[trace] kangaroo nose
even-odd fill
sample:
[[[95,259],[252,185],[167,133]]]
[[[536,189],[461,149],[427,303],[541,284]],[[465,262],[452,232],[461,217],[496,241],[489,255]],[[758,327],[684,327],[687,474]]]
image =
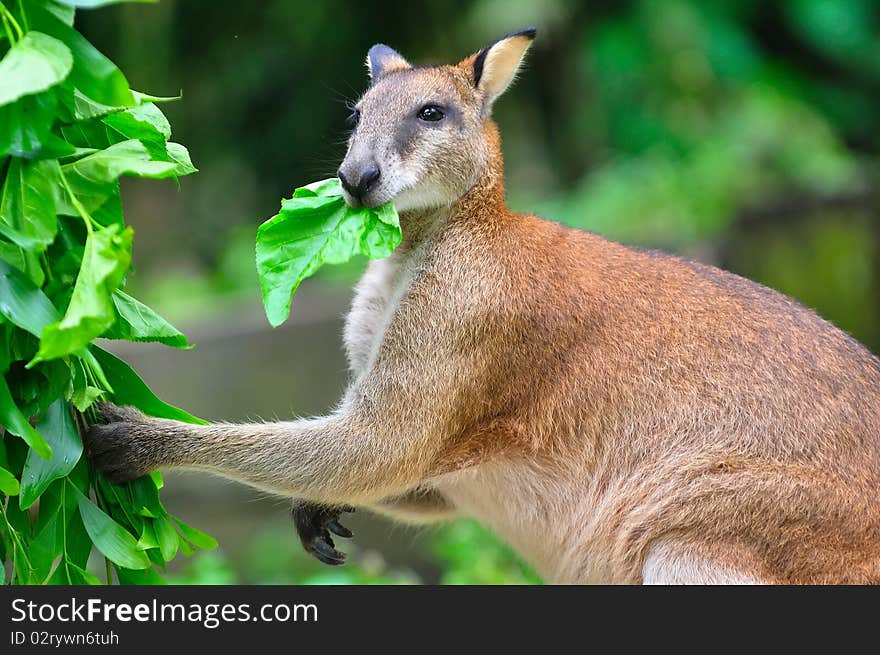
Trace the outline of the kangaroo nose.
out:
[[[380,177],[381,173],[379,168],[376,165],[370,164],[363,169],[359,174],[350,172],[347,176],[340,168],[338,175],[341,184],[346,191],[360,201]]]

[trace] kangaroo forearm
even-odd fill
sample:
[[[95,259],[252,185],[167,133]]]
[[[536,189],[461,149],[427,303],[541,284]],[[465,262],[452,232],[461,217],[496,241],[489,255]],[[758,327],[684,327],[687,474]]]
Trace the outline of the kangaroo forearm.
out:
[[[394,497],[388,498],[369,508],[376,512],[403,521],[416,524],[432,523],[454,519],[459,515],[457,509],[440,493],[431,489],[416,489]]]
[[[270,424],[197,426],[182,439],[176,439],[175,458],[168,465],[209,469],[271,491],[294,495],[318,502],[351,503],[382,496],[389,490],[398,489],[407,477],[403,457],[384,448],[373,435],[360,431],[348,420],[331,417]]]
[[[311,487],[321,486],[316,473],[322,468],[326,486],[339,486],[329,478],[338,477],[334,473],[346,463],[334,460],[332,449],[322,448],[326,433],[334,428],[328,420],[283,422],[269,424],[216,424],[200,426],[164,421],[151,424],[152,437],[160,446],[159,465],[169,468],[174,467],[208,469],[266,488],[304,496]]]
[[[159,468],[191,468],[212,471],[269,491],[329,504],[370,504],[413,487],[423,477],[423,467],[413,454],[425,450],[412,448],[406,439],[393,438],[382,430],[357,416],[331,415],[327,417],[275,423],[194,425],[165,419],[154,419],[125,409],[126,414],[97,429],[101,438],[92,440],[93,455],[104,459],[102,470],[114,472],[114,461],[106,462],[107,457],[119,458],[120,478],[131,477]]]

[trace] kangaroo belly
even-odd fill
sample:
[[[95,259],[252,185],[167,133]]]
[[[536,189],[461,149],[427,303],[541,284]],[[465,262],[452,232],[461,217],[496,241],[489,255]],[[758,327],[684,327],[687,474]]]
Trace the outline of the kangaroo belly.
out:
[[[593,569],[583,565],[584,559],[590,557],[591,528],[580,517],[596,514],[592,497],[588,490],[570,481],[558,479],[530,463],[493,462],[442,476],[435,485],[462,515],[477,519],[518,552],[546,582],[604,582],[601,574],[593,579],[587,577]]]

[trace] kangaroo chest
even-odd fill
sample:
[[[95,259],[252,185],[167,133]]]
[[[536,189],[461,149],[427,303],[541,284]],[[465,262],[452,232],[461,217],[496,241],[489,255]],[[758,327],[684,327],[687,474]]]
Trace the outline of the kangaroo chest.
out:
[[[355,376],[368,369],[378,352],[385,333],[397,309],[405,299],[408,292],[423,271],[428,244],[423,243],[410,250],[398,250],[385,260],[371,261],[366,271],[356,287],[354,299],[345,324],[344,341],[350,369]]]

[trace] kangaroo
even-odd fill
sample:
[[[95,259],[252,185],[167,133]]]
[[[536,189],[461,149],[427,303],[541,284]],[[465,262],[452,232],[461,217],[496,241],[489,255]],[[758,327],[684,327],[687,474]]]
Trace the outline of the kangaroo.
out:
[[[120,483],[158,468],[182,467],[216,472],[270,492],[296,497],[295,520],[309,550],[332,564],[342,560],[328,533],[351,535],[337,520],[347,506],[367,507],[407,521],[430,522],[461,515],[475,517],[500,535],[551,583],[880,583],[880,361],[855,340],[796,302],[768,288],[716,268],[657,252],[637,250],[506,207],[499,133],[490,115],[494,103],[513,81],[536,32],[529,28],[506,36],[453,66],[414,67],[388,46],[375,45],[367,55],[371,84],[354,108],[348,151],[338,172],[348,204],[373,206],[394,200],[400,215],[404,241],[389,259],[371,262],[356,291],[344,334],[352,379],[337,408],[326,416],[273,423],[193,425],[149,417],[129,407],[103,406],[104,423],[93,426],[84,438],[95,467]]]

